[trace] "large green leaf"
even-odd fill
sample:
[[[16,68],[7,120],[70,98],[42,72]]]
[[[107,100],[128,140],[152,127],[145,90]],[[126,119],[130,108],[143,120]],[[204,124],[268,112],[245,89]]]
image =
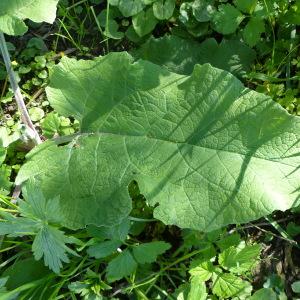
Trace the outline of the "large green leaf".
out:
[[[26,25],[23,20],[30,19],[35,22],[44,22],[53,23],[55,19],[56,15],[56,6],[59,0],[0,0],[0,30],[7,34],[12,35],[21,35],[25,33],[28,29]]]
[[[80,131],[78,135],[44,143],[33,150],[28,156],[28,161],[21,169],[17,178],[18,185],[33,177],[48,199],[60,196],[60,212],[64,215],[63,225],[72,228],[79,228],[91,223],[98,225],[114,225],[126,217],[131,209],[131,201],[128,192],[128,185],[133,179],[138,182],[140,189],[151,205],[155,205],[154,216],[165,223],[207,231],[215,229],[230,223],[242,223],[268,214],[275,210],[285,210],[298,203],[299,175],[299,139],[300,125],[299,118],[290,115],[279,105],[266,96],[245,88],[239,80],[229,73],[212,67],[208,64],[196,66],[191,76],[177,75],[147,61],[133,62],[133,58],[126,53],[113,53],[91,61],[63,58],[60,64],[54,68],[47,94],[52,105],[57,112],[65,116],[73,116],[80,121]]]
[[[145,59],[157,64],[165,66],[169,70],[176,73],[188,75],[192,73],[195,64],[199,63],[200,64],[209,63],[215,67],[229,71],[238,77],[242,77],[246,72],[250,70],[250,66],[255,58],[255,52],[245,44],[237,40],[224,40],[219,44],[212,38],[206,40],[200,44],[191,40],[187,40],[174,36],[169,36],[165,36],[157,39],[153,38],[150,39],[137,50],[133,54],[135,57]]]

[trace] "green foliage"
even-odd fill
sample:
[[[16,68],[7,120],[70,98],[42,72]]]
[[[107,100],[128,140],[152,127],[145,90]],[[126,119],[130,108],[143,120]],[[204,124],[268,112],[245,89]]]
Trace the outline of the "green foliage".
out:
[[[261,299],[276,300],[277,298],[276,293],[271,289],[264,288],[255,292],[249,299],[252,300],[261,300]]]
[[[134,51],[133,55],[138,58],[148,60],[158,65],[165,66],[168,70],[176,73],[188,75],[192,73],[195,64],[202,64],[209,63],[213,66],[221,69],[226,70],[239,77],[245,76],[245,75],[250,69],[250,65],[254,62],[255,56],[255,52],[242,42],[235,40],[227,40],[223,39],[219,45],[214,38],[207,39],[200,44],[191,40],[187,40],[174,36],[165,36],[157,39],[151,38],[138,49]],[[164,48],[164,52],[160,50]]]
[[[264,23],[262,19],[258,17],[252,17],[245,27],[243,33],[243,37],[246,43],[252,47],[256,45],[259,42],[261,34],[265,31],[265,27]]]
[[[128,184],[133,180],[137,181],[143,194],[151,205],[159,204],[154,210],[154,216],[167,224],[209,231],[231,223],[242,223],[270,213],[276,209],[284,210],[295,205],[298,173],[297,129],[299,125],[298,119],[290,116],[279,106],[263,95],[248,90],[230,74],[207,65],[196,66],[191,76],[178,75],[145,61],[134,63],[129,55],[121,53],[90,61],[78,61],[66,58],[54,69],[51,84],[47,90],[51,105],[62,115],[75,117],[80,123],[80,131],[88,133],[69,138],[69,144],[59,146],[49,141],[38,147],[28,157],[28,162],[21,168],[17,180],[18,185],[33,177],[48,199],[60,195],[59,209],[63,215],[62,224],[69,228],[79,228],[89,224],[110,226],[118,223],[128,215],[131,209],[131,203],[127,193]],[[99,74],[105,74],[99,82]],[[276,172],[280,167],[281,173]],[[93,210],[88,209],[92,204]]]
[[[157,242],[145,243],[134,247],[133,249],[133,253],[134,257],[139,264],[151,263],[156,261],[157,256],[164,253],[164,252],[170,248],[170,244],[164,242],[158,241]]]
[[[154,1],[153,8],[153,12],[155,17],[159,20],[167,20],[172,17],[175,6],[175,0],[157,0],[159,1]]]
[[[253,266],[259,255],[261,250],[259,245],[253,245],[247,246],[242,242],[238,247],[234,246],[230,247],[221,253],[219,257],[219,263],[223,268],[228,270],[233,273],[244,274],[252,266]]]
[[[145,11],[142,11],[133,17],[132,22],[133,23],[133,27],[138,35],[141,37],[151,32],[155,27],[157,23],[157,21],[154,16],[153,12],[154,11],[150,8]]]
[[[246,245],[235,235],[224,237],[217,242],[218,244],[222,245],[221,251],[216,260],[215,253],[206,257],[205,256],[201,256],[192,261],[190,267],[189,272],[192,278],[197,278],[198,281],[203,282],[212,282],[212,293],[222,299],[225,299],[231,297],[238,297],[238,299],[247,299],[251,293],[252,288],[250,283],[247,279],[247,274],[251,272],[251,271],[259,260],[261,246],[257,244],[250,245]],[[230,247],[231,241],[236,239],[236,245]],[[225,249],[223,248],[227,245]]]
[[[66,253],[70,253],[76,256],[75,252],[65,245],[68,243],[73,243],[77,241],[73,238],[65,236],[63,232],[55,228],[54,224],[61,221],[61,216],[58,209],[58,199],[56,198],[48,202],[46,200],[41,192],[33,187],[31,182],[24,191],[26,202],[20,202],[19,207],[19,211],[22,217],[14,217],[6,213],[2,213],[3,220],[0,224],[0,233],[16,237],[16,236],[33,235],[35,236],[33,241],[32,248],[35,259],[38,260],[44,257],[44,263],[57,274],[62,266],[62,262],[70,262]]]
[[[135,271],[137,267],[137,263],[133,257],[129,250],[125,250],[115,258],[110,261],[107,268],[107,278],[109,282],[112,282],[120,279],[126,276],[130,275]]]
[[[23,0],[19,1],[15,0],[3,0],[0,4],[0,30],[7,34],[12,35],[22,35],[26,32],[28,28],[23,20],[30,19],[35,22],[44,22],[53,23],[55,19],[56,15],[56,6],[59,0]]]
[[[25,2],[3,0],[0,5],[0,30],[10,34],[21,34],[29,28],[33,29],[20,40],[12,39],[7,44],[25,101],[35,125],[43,139],[51,139],[30,152],[24,165],[24,155],[34,146],[29,144],[30,134],[21,124],[5,69],[0,63],[0,210],[1,258],[0,299],[160,299],[194,300],[209,299],[288,299],[297,296],[299,290],[298,273],[296,241],[299,237],[298,211],[299,173],[298,118],[290,116],[266,96],[271,97],[293,115],[298,115],[300,60],[297,54],[299,41],[296,28],[299,23],[299,1],[225,0],[108,0],[58,1],[58,17],[54,26],[36,24],[31,21],[53,22],[57,0],[28,2],[28,9],[22,9]],[[293,206],[288,213],[277,212],[266,220],[274,227],[255,225],[218,227],[231,223],[245,222]],[[134,59],[124,53],[105,56],[91,60],[96,55],[125,49],[133,53]],[[63,59],[59,66],[52,68],[56,61],[68,53],[86,60]],[[17,200],[18,190],[14,182],[20,168],[18,179],[23,185],[23,192]],[[240,78],[246,86],[264,95],[249,90],[230,74],[220,70],[225,70]],[[277,274],[269,273],[269,260],[276,265]],[[287,276],[279,271],[284,257],[283,272],[292,271]],[[49,85],[49,75],[52,81],[45,96],[44,88]]]
[[[212,292],[216,295],[221,298],[238,297],[244,297],[244,298],[250,295],[252,288],[251,284],[237,276],[230,273],[215,273],[213,277],[213,287]]]
[[[213,23],[216,30],[217,31],[223,34],[230,34],[235,32],[242,21],[243,20],[243,16],[239,10],[238,10],[233,6],[229,4],[223,4],[218,7],[218,11],[214,13],[213,18]]]

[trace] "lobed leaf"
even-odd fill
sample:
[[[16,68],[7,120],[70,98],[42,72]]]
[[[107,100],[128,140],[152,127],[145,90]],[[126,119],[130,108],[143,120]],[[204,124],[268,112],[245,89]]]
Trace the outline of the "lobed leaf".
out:
[[[249,245],[245,245],[242,243],[237,247],[230,247],[224,251],[220,253],[219,258],[219,264],[224,268],[231,272],[239,274],[243,274],[248,271],[250,271],[254,266],[260,255],[261,247],[259,244]]]
[[[137,264],[130,252],[129,250],[125,250],[115,258],[110,261],[107,267],[107,281],[112,282],[123,278],[123,277],[131,275],[136,269],[137,268]]]
[[[116,251],[122,244],[120,241],[116,241],[112,240],[114,241],[106,241],[97,243],[91,246],[87,249],[87,253],[91,256],[97,258],[97,259],[106,257]]]
[[[157,256],[162,254],[169,249],[170,249],[171,245],[168,243],[161,241],[155,241],[148,243],[144,243],[134,247],[133,249],[133,253],[134,257],[138,263],[142,264],[155,262],[157,257]]]
[[[249,296],[245,299],[249,298],[252,288],[251,284],[249,282],[242,279],[230,273],[215,273],[213,277],[213,286],[212,290],[214,294],[224,299],[231,297],[245,296],[245,295]]]

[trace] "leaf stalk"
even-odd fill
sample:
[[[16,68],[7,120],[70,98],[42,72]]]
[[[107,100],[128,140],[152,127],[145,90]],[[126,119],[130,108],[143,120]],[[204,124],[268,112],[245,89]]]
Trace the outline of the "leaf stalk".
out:
[[[17,81],[14,71],[13,71],[9,53],[7,47],[5,39],[3,32],[0,31],[0,48],[3,58],[10,82],[15,98],[18,108],[21,114],[21,119],[24,124],[29,131],[33,135],[32,140],[36,143],[34,144],[39,144],[42,142],[37,131],[36,130],[31,120],[27,109],[22,95],[19,87]]]

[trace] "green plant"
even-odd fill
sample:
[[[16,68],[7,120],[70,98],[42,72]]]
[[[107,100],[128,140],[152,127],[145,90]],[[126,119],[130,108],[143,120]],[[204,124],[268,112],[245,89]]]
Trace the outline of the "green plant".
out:
[[[297,114],[298,90],[297,38],[294,25],[298,12],[298,0],[288,4],[283,1],[173,1],[114,1],[83,0],[60,2],[57,24],[49,39],[31,38],[24,50],[19,51],[2,37],[1,49],[17,100],[23,105],[16,83],[18,79],[12,69],[20,76],[20,84],[29,101],[28,108],[14,114],[13,94],[7,87],[7,76],[2,67],[3,83],[0,101],[4,104],[0,132],[0,257],[0,299],[159,299],[285,299],[299,292],[296,276],[286,280],[293,284],[290,288],[279,275],[260,273],[260,285],[252,273],[265,264],[261,257],[272,256],[261,241],[270,245],[278,238],[291,244],[283,248],[288,266],[293,265],[291,251],[296,250],[299,231],[296,215],[299,198],[299,119],[289,114],[265,95],[249,90],[232,73],[247,85],[268,94],[293,114]],[[0,28],[16,33],[25,30],[23,19],[36,17],[23,6],[23,1],[4,1],[5,13],[0,15]],[[71,43],[78,51],[67,49],[66,53],[87,57],[96,49],[101,53],[122,49],[127,42],[125,37],[139,43],[146,40],[140,49],[134,49],[132,56],[124,52],[111,54],[91,60],[79,60],[65,57],[53,68],[54,60],[64,55],[47,51]],[[48,3],[34,2],[35,13],[42,19]],[[277,222],[280,211],[268,217],[273,211],[290,209],[287,217]],[[268,222],[238,226],[263,216]],[[160,36],[167,31],[177,35],[146,39],[154,32]],[[35,90],[42,91],[46,87],[47,97],[30,96]],[[190,37],[204,38],[207,34],[211,37],[199,43]],[[247,32],[255,41],[255,47],[246,39]],[[257,28],[252,26],[258,16],[262,16]],[[40,141],[37,134],[48,140],[35,147]],[[258,224],[271,227],[270,231],[261,229]],[[52,21],[54,6],[50,6],[50,16]],[[283,29],[277,30],[276,24],[284,24]],[[104,43],[102,51],[94,45]],[[24,165],[24,154],[34,147],[27,156]],[[20,121],[20,116],[27,124],[27,129]],[[255,31],[263,25],[265,32]],[[7,49],[13,58],[11,65]],[[8,28],[5,23],[17,26]],[[35,136],[28,128],[33,127]]]
[[[197,66],[191,76],[176,75],[148,62],[133,63],[131,57],[124,53],[111,55],[91,61],[74,61],[66,58],[54,69],[47,92],[50,103],[61,114],[79,120],[81,134],[45,143],[29,157],[27,162],[18,173],[17,184],[21,184],[33,177],[45,193],[45,197],[50,199],[59,194],[61,198],[60,209],[64,216],[63,225],[72,228],[79,228],[90,223],[107,226],[120,222],[131,210],[130,200],[126,192],[130,180],[136,180],[150,205],[160,204],[154,209],[154,216],[166,223],[208,231],[232,223],[243,223],[270,213],[276,209],[284,210],[297,204],[297,136],[298,119],[287,115],[285,111],[263,95],[245,89],[241,83],[230,74],[207,65]],[[264,193],[258,187],[263,177]],[[94,78],[105,73],[100,82]],[[99,107],[97,98],[105,102]],[[281,148],[282,141],[289,146]],[[60,181],[65,183],[61,187],[57,186]],[[93,204],[93,212],[87,208]],[[279,167],[281,172],[272,172]],[[212,172],[217,175],[211,180]],[[64,182],[63,178],[69,178],[68,182]],[[281,187],[277,183],[285,181]],[[74,215],[70,210],[70,205],[74,210]],[[211,208],[212,202],[217,210]],[[163,96],[164,106],[160,102]],[[205,117],[209,111],[209,120]],[[69,144],[60,146],[60,142]],[[52,161],[44,165],[43,161]],[[78,82],[83,89],[78,89]],[[75,211],[81,211],[80,216]],[[211,191],[208,195],[205,190]],[[110,202],[112,196],[115,200]]]

